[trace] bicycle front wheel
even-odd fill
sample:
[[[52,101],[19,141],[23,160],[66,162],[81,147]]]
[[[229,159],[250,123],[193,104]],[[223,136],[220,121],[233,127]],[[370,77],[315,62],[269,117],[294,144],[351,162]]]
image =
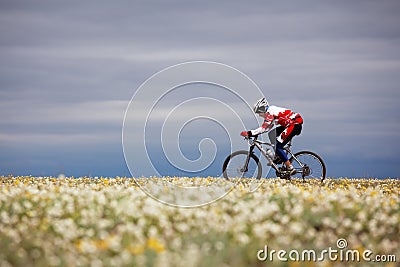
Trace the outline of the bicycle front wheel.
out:
[[[294,176],[293,174],[292,177],[297,178],[309,179],[311,178],[318,179],[322,181],[326,178],[326,167],[324,162],[320,156],[313,152],[309,151],[301,151],[294,154],[290,159],[291,164],[293,165],[297,172]]]
[[[249,158],[248,163],[246,167],[246,161],[248,157],[248,151],[243,150],[237,151],[228,156],[225,160],[223,166],[223,175],[225,179],[234,178],[253,178],[260,179],[262,174],[262,166],[257,156],[252,153]]]

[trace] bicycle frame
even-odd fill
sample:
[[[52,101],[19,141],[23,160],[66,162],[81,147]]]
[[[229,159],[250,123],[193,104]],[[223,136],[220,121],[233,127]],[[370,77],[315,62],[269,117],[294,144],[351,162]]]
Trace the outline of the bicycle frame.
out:
[[[249,152],[247,156],[244,168],[244,172],[248,170],[248,165],[250,158],[251,154],[252,154],[255,147],[257,148],[268,161],[269,165],[273,167],[275,171],[279,172],[281,171],[278,166],[278,165],[273,162],[273,160],[262,147],[262,145],[266,145],[274,149],[274,145],[271,143],[260,141],[258,140],[258,136],[255,136],[253,140],[249,137],[246,138],[248,142],[250,147]],[[301,166],[301,170],[297,170],[298,173],[303,173],[303,170],[304,166],[294,155],[290,149],[292,140],[291,140],[284,148],[288,155],[289,153],[293,159]]]

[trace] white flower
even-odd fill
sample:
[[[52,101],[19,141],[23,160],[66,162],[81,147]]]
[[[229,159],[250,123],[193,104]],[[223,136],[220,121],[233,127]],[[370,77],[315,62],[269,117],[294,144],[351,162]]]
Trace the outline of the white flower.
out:
[[[289,224],[289,231],[294,234],[297,235],[298,235],[304,232],[305,229],[304,229],[303,225],[299,222],[291,222],[293,223]]]

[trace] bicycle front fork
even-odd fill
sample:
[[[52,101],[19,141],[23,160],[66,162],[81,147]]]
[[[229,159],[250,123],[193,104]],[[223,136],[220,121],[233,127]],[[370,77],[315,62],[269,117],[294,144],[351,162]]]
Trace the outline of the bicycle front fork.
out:
[[[244,166],[239,170],[243,173],[247,172],[248,171],[248,167],[250,160],[252,154],[254,149],[254,145],[253,145],[251,146],[250,147],[249,152],[248,152],[246,160]]]

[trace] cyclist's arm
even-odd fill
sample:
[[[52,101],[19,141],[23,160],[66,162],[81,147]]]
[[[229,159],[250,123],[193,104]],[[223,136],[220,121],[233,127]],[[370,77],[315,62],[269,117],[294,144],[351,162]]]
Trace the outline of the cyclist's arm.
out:
[[[251,130],[251,134],[254,135],[262,134],[263,133],[270,130],[273,126],[273,122],[272,124],[274,118],[272,114],[266,113],[263,124],[258,128],[253,130]]]

